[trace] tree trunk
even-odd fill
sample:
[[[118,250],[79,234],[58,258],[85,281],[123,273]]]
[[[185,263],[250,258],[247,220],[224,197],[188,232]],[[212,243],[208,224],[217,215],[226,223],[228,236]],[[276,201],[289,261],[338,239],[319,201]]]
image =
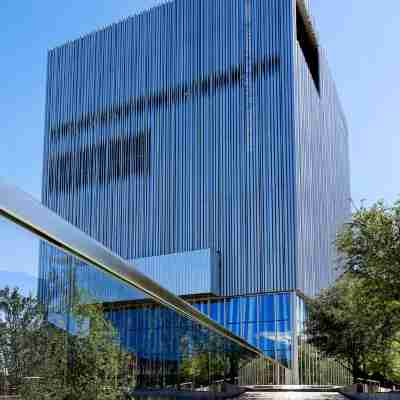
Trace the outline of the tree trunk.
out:
[[[353,384],[355,384],[357,383],[357,379],[361,378],[361,371],[357,361],[357,358],[353,356],[352,369]]]

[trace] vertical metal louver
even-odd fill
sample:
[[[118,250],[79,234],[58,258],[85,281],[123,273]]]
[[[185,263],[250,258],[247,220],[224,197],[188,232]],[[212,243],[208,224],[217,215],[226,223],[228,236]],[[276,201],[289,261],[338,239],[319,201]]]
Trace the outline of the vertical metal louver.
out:
[[[314,97],[315,87],[309,87],[303,70],[299,72],[294,0],[175,0],[50,51],[47,93],[43,200],[46,205],[125,258],[129,259],[211,248],[221,253],[221,294],[232,295],[297,288],[303,270],[310,268],[305,259],[310,252],[301,235],[308,229],[306,213],[320,210],[303,191],[310,172],[307,157],[305,129],[322,132],[322,127],[343,130],[337,99],[333,98],[321,109]],[[330,197],[342,202],[329,218],[311,217],[313,223],[340,221],[343,210],[340,179],[347,179],[345,168],[339,166],[340,156],[333,164],[338,177],[331,180]],[[320,60],[320,92],[325,95],[331,79],[325,74],[324,60]],[[325,187],[315,179],[315,193]],[[313,113],[303,113],[304,107],[313,108]],[[311,168],[322,167],[316,160]],[[343,139],[338,146],[345,151]],[[303,121],[299,114],[309,116]]]

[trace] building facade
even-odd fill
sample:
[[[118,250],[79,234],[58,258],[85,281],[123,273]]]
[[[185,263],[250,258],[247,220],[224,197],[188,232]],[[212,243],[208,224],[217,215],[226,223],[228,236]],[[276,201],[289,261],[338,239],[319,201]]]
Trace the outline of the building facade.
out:
[[[175,0],[49,51],[43,184],[44,204],[178,295],[183,296],[213,318],[284,364],[299,372],[299,319],[301,296],[312,296],[334,281],[336,256],[333,241],[338,230],[349,215],[350,205],[348,143],[346,123],[324,53],[320,47],[305,4],[300,0]],[[146,300],[96,274],[84,268],[78,268],[80,285],[110,305],[110,319],[129,321],[124,315]],[[51,271],[60,267],[42,248],[41,277],[44,282]],[[46,287],[41,285],[40,296],[46,302]],[[130,330],[119,322],[119,330]]]

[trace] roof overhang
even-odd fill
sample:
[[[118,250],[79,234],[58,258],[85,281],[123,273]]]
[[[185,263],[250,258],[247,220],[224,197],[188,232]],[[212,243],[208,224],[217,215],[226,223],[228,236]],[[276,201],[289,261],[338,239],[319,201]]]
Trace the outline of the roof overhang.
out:
[[[318,40],[318,36],[314,28],[314,25],[304,0],[296,0],[296,2],[297,8],[303,19],[307,32],[312,40],[312,44],[316,47],[318,48],[319,47]]]

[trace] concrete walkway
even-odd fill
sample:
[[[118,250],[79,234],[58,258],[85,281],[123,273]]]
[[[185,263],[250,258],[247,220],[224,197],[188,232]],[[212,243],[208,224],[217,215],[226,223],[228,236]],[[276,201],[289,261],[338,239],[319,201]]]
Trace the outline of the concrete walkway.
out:
[[[332,393],[337,392],[344,388],[342,386],[326,385],[254,385],[252,386],[242,386],[248,390],[246,391],[269,392],[317,392],[315,393],[328,392]]]
[[[343,394],[347,397],[352,400],[400,400],[400,392],[377,393],[350,393],[344,392]]]
[[[221,392],[191,391],[181,391],[161,390],[157,391],[149,390],[141,390],[133,391],[130,395],[132,399],[150,399],[148,400],[161,399],[165,400],[168,399],[180,399],[184,400],[188,399],[203,400],[222,400],[237,397],[244,393],[243,389],[238,388],[235,390],[231,390],[228,392]]]
[[[287,391],[283,392],[247,392],[239,397],[239,400],[347,400],[344,396],[336,392],[316,392]]]

